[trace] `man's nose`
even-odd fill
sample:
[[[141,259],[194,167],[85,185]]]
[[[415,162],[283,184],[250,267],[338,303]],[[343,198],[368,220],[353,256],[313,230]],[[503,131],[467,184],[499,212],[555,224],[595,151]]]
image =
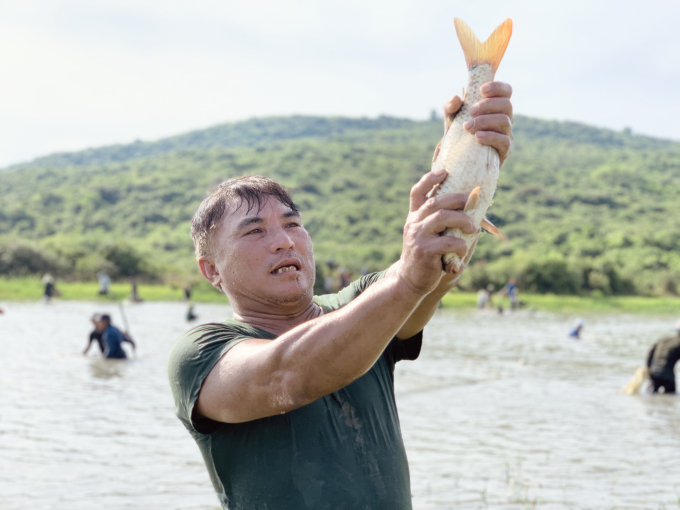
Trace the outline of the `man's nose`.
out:
[[[271,246],[271,252],[274,253],[281,251],[286,251],[294,248],[295,244],[289,233],[286,229],[282,228],[278,228],[274,233],[274,237]]]

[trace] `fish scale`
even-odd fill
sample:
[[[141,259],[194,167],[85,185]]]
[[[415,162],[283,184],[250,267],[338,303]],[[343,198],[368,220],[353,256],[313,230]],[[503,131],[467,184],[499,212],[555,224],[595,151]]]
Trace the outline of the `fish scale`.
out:
[[[478,192],[478,200],[469,200],[465,210],[478,228],[485,221],[484,217],[492,201],[497,185],[501,160],[496,149],[480,144],[474,135],[467,132],[462,125],[472,118],[469,108],[483,99],[480,88],[483,84],[493,81],[495,72],[508,44],[512,29],[512,22],[508,18],[484,43],[480,43],[466,24],[457,18],[455,24],[457,33],[465,54],[469,72],[467,88],[462,105],[438,147],[431,170],[447,169],[448,174],[447,179],[432,192],[433,196],[440,196],[452,193],[469,194]],[[461,258],[456,254],[447,254],[442,257],[446,272],[459,272],[468,257]],[[465,234],[459,229],[447,229],[443,234],[463,239],[466,243],[470,255],[480,234]],[[474,207],[468,207],[474,202]]]

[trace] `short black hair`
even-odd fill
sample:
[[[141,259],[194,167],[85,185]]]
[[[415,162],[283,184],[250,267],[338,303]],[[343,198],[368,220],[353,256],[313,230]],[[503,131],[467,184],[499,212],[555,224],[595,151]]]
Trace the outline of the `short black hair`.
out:
[[[220,184],[217,190],[204,200],[200,205],[191,222],[191,234],[195,247],[197,256],[208,256],[210,252],[210,244],[212,233],[224,215],[228,204],[233,201],[239,200],[237,209],[246,204],[248,212],[253,209],[261,210],[269,198],[273,198],[289,208],[294,212],[299,214],[299,210],[284,187],[269,178],[259,175],[250,175],[224,181]]]
[[[110,315],[106,314],[102,314],[101,316],[100,314],[99,320],[109,322],[109,323],[111,322],[111,318]]]

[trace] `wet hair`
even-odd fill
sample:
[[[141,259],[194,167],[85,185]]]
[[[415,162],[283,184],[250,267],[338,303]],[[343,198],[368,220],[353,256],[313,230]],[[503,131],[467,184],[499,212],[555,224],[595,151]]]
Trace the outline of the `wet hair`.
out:
[[[191,222],[191,234],[197,257],[203,257],[211,255],[213,233],[231,203],[238,203],[236,210],[245,205],[248,213],[254,209],[259,212],[269,199],[273,198],[289,208],[296,213],[300,212],[285,189],[281,185],[270,179],[259,175],[251,175],[228,180],[221,183],[217,189],[201,203]]]

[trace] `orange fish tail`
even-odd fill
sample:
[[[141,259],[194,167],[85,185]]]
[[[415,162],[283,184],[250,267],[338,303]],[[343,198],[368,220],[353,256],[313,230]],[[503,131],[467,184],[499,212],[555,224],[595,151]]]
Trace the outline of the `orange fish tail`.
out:
[[[458,18],[454,18],[454,23],[458,37],[464,53],[469,70],[483,64],[491,64],[494,73],[495,73],[503,57],[509,42],[512,32],[512,21],[509,17],[494,31],[484,43],[480,42],[467,24]]]

